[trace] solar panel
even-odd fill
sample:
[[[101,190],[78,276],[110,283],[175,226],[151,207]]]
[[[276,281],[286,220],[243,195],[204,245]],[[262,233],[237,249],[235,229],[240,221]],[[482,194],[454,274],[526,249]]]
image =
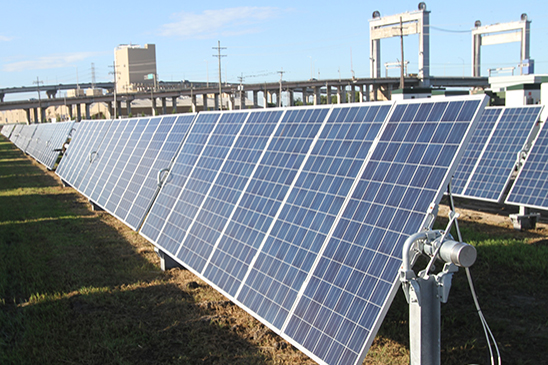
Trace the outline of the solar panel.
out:
[[[75,122],[73,121],[68,121],[70,122],[56,123],[54,130],[50,138],[46,143],[46,147],[42,151],[37,159],[48,168],[51,170],[53,169],[56,163],[64,145],[70,136],[74,126]]]
[[[71,121],[69,122],[57,123],[37,124],[35,132],[27,147],[26,152],[49,169],[52,170],[59,156],[61,148],[66,141],[74,123]]]
[[[498,107],[488,107],[484,109],[477,127],[457,167],[451,183],[451,190],[454,195],[461,195],[465,186],[471,175],[473,169],[486,146],[489,138],[492,134],[495,126],[504,108]]]
[[[24,125],[23,124],[19,124],[15,126],[10,137],[10,141],[15,144],[20,135],[22,129]]]
[[[486,97],[470,97],[441,101],[404,101],[396,103],[389,113],[392,104],[373,103],[346,106],[286,109],[280,117],[263,111],[251,111],[244,123],[242,114],[199,114],[143,227],[141,233],[170,256],[201,277],[315,360],[323,364],[361,363],[399,285],[397,278],[403,243],[408,236],[432,224],[437,207],[456,162],[463,152],[461,144],[467,142],[486,101]]]
[[[5,137],[9,139],[10,139],[12,133],[16,125],[14,124],[7,124],[2,127],[1,134]]]
[[[492,133],[488,139],[487,143],[470,174],[468,179],[461,192],[454,195],[488,201],[497,202],[501,201],[504,192],[509,182],[520,152],[531,137],[533,129],[538,120],[542,106],[525,106],[521,107],[504,108],[495,125]]]
[[[137,229],[142,223],[149,208],[159,189],[158,180],[158,172],[169,167],[196,116],[195,114],[177,115],[151,119],[139,141],[130,155],[124,160],[128,161],[119,175],[120,179],[115,183],[114,188],[104,207],[133,229]]]
[[[162,187],[161,191],[155,201],[141,229],[141,234],[152,242],[157,242],[157,239],[172,208],[174,203],[182,189],[181,189],[190,174],[206,143],[211,132],[216,125],[221,113],[200,113],[191,127],[182,147],[174,164],[169,173],[169,177],[166,183]],[[170,252],[173,247],[163,244],[163,249]]]
[[[26,152],[27,147],[31,141],[37,126],[36,124],[31,124],[33,125],[22,125],[22,126],[17,137],[14,141],[14,143],[21,151]]]
[[[543,122],[539,134],[526,158],[524,164],[519,172],[506,200],[506,204],[512,204],[547,210],[548,206],[548,129]]]
[[[90,121],[92,120],[78,123],[77,131],[71,141],[56,171],[57,175],[68,184],[79,190],[85,175],[91,163],[91,160],[96,157],[98,147],[109,129],[112,122],[111,120]]]

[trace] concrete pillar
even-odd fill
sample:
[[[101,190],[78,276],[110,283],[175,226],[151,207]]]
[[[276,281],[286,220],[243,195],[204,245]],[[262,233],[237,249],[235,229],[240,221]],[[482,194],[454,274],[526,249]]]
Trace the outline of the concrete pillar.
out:
[[[302,99],[303,105],[307,105],[307,88],[305,87],[303,87],[301,92],[302,96]]]
[[[153,97],[151,100],[152,104],[152,116],[155,116],[156,114],[156,106],[157,108],[156,102],[156,98]]]
[[[131,104],[131,100],[126,100],[126,108],[128,116],[132,114]]]
[[[332,103],[331,96],[331,88],[326,82],[326,102],[328,105]]]
[[[173,114],[177,114],[177,101],[178,97],[172,97],[172,112]]]
[[[321,103],[320,87],[318,86],[314,86],[313,90],[314,92],[314,102],[313,100],[314,105],[320,105]]]
[[[77,103],[79,104],[76,104],[77,118],[77,120],[78,122],[82,120],[81,113],[81,104]]]
[[[364,93],[363,88],[364,90],[364,85],[359,85],[359,102],[363,102],[364,100]]]
[[[371,90],[370,86],[372,86],[368,84],[366,85],[365,86],[366,93],[365,100],[366,101],[371,101],[371,96],[370,94]]]
[[[90,111],[91,105],[90,103],[85,103],[85,118],[86,120],[90,120],[91,119],[91,115]]]
[[[69,119],[72,120],[73,118],[73,106],[71,105],[67,105],[68,115],[69,113]]]
[[[194,93],[191,97],[191,108],[193,113],[196,113],[197,109],[196,95]]]
[[[220,95],[216,93],[214,95],[214,102],[215,100],[214,108],[215,110],[219,110],[220,108],[219,109],[220,102],[219,104]]]
[[[289,100],[289,106],[293,106],[295,105],[294,100],[294,93],[293,89],[289,89],[291,90],[288,90]]]
[[[163,115],[167,114],[167,105],[166,98],[164,97],[161,98],[162,108],[162,113]]]
[[[343,95],[343,89],[341,85],[337,86],[337,103],[339,104],[344,103],[345,95]]]
[[[351,85],[350,89],[351,95],[350,99],[351,103],[355,103],[356,101],[356,90],[355,85]]]
[[[108,101],[107,103],[108,109],[110,116],[111,119],[115,118],[113,116],[114,113],[113,104],[113,102],[112,101]],[[71,112],[71,120],[72,118],[72,110]]]
[[[258,92],[254,91],[252,91],[252,95],[253,103],[254,107],[257,107],[258,105]]]
[[[209,110],[208,107],[208,94],[203,94],[202,96],[203,110],[205,111]]]
[[[30,109],[25,109],[27,121],[27,124],[30,124],[31,120]]]
[[[239,91],[239,109],[241,110],[246,108],[245,102],[246,98],[246,93],[245,91],[241,91],[240,93]]]
[[[46,122],[46,110],[47,108],[42,107],[38,110],[40,110],[40,122],[42,123]]]
[[[122,106],[122,102],[123,101],[119,100],[116,102],[117,108],[117,113],[118,115],[122,115],[122,109],[121,104]],[[117,116],[114,117],[117,118]]]
[[[267,108],[268,106],[268,92],[265,90],[263,90],[263,108]]]
[[[4,98],[5,94],[4,93],[0,93],[0,102],[4,102]]]

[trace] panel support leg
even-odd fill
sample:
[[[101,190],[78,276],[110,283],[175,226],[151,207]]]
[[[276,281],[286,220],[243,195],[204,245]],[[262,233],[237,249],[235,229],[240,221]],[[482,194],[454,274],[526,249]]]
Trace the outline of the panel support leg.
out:
[[[175,268],[181,268],[184,266],[182,266],[174,260],[168,255],[166,254],[161,250],[157,248],[154,249],[160,259],[161,267],[162,271],[164,271]]]
[[[536,229],[536,223],[541,214],[537,213],[531,213],[529,208],[524,206],[520,206],[519,214],[512,214],[509,216],[513,224],[514,229],[524,231],[522,230]]]

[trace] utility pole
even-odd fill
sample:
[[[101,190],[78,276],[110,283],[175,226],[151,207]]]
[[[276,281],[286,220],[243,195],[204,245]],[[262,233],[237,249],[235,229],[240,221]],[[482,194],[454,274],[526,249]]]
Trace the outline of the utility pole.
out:
[[[116,65],[114,61],[113,64],[111,67],[113,68],[113,72],[109,73],[114,75],[114,107],[113,105],[114,114],[113,112],[114,115],[112,119],[116,119],[117,113],[117,76],[118,72],[116,70]]]
[[[221,68],[221,59],[222,57],[226,57],[226,55],[221,55],[221,51],[222,49],[226,49],[226,47],[221,47],[220,45],[220,41],[218,41],[218,46],[216,47],[212,47],[212,48],[217,50],[218,54],[212,56],[218,58],[218,63],[219,83],[219,107],[221,111],[222,109],[222,87]]]
[[[282,70],[277,72],[280,74],[279,91],[278,106],[281,107],[282,105],[281,101],[282,95],[282,80],[284,72],[282,67]]]
[[[36,120],[36,122],[40,122],[42,118],[41,117],[42,112],[41,103],[40,86],[41,82],[43,85],[43,82],[39,80],[39,78],[37,75],[37,79],[32,83],[37,85],[38,98],[39,104],[40,116],[35,116]]]
[[[403,30],[403,26],[402,17],[400,17],[400,36],[401,56],[401,63],[400,82],[400,90],[401,88],[403,93],[404,85],[404,44],[403,35],[404,37]]]

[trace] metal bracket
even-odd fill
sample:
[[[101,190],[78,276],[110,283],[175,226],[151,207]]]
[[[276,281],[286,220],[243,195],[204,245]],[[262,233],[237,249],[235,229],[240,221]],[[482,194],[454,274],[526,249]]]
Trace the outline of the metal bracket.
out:
[[[162,174],[165,173],[169,172],[169,168],[165,168],[160,170],[159,170],[157,174],[157,183],[159,187],[163,184],[163,179]]]

